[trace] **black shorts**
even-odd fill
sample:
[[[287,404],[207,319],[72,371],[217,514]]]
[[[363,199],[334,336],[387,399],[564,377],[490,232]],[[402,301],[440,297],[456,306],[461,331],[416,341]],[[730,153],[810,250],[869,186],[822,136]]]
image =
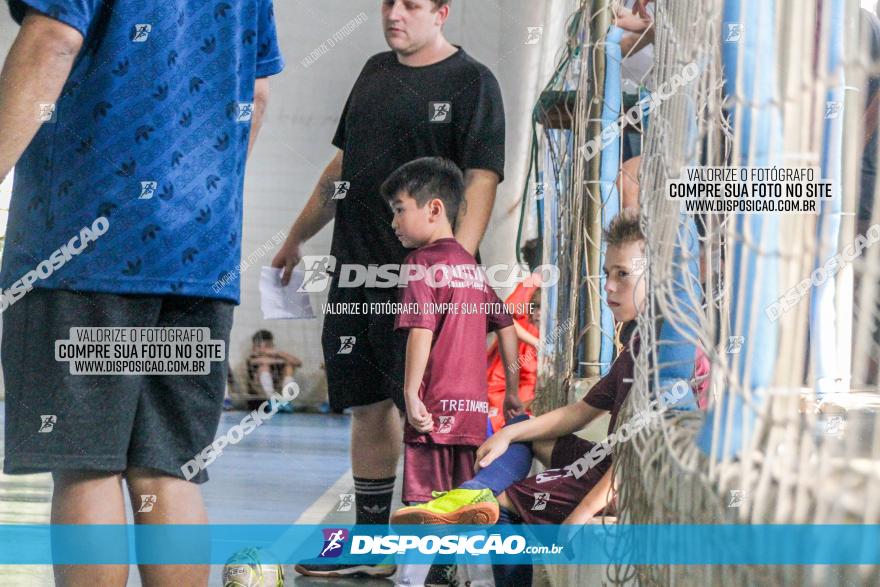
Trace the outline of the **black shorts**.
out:
[[[212,340],[223,340],[227,349],[234,305],[227,301],[194,297],[147,295],[124,295],[60,290],[34,289],[3,312],[2,361],[6,398],[4,473],[19,474],[64,470],[120,472],[132,467],[154,469],[175,477],[185,478],[180,468],[214,440],[222,410],[228,362],[212,361],[209,375],[71,375],[68,361],[55,361],[55,341],[70,339],[70,327],[209,327]],[[209,477],[201,470],[191,481],[202,484]]]
[[[335,410],[372,404],[388,399],[392,399],[399,409],[405,410],[403,387],[407,332],[394,330],[395,315],[391,312],[379,313],[327,313],[324,317],[322,336],[322,344],[328,383],[328,391],[331,407]],[[396,303],[398,299],[398,289],[378,290],[369,290],[365,288],[337,288],[335,277],[328,292],[328,304],[351,304],[369,310],[369,303]]]

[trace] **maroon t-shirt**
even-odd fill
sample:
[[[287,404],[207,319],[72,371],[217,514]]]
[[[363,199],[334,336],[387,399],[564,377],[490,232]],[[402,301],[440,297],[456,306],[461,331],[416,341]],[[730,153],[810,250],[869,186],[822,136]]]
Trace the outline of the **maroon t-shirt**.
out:
[[[413,252],[405,260],[411,270],[400,270],[412,276],[401,296],[402,311],[397,314],[395,329],[425,328],[433,332],[431,350],[419,393],[421,399],[433,417],[435,427],[431,433],[419,433],[406,422],[403,440],[408,443],[428,443],[480,446],[486,439],[488,414],[486,340],[487,333],[513,324],[512,318],[488,283],[485,274],[472,256],[453,238],[442,238]],[[424,268],[425,276],[420,278],[416,265]]]
[[[608,373],[593,386],[582,400],[588,404],[598,409],[609,411],[611,416],[608,429],[609,435],[614,429],[618,415],[629,392],[633,381],[634,371],[634,355],[638,353],[639,345],[638,335],[633,335],[613,363]]]

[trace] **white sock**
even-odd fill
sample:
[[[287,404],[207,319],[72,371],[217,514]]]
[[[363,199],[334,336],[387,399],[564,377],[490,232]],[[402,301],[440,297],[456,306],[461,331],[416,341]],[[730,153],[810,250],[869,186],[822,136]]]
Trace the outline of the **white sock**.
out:
[[[270,372],[266,371],[261,371],[259,374],[259,380],[262,388],[265,393],[270,394],[274,393],[274,385],[272,376]]]
[[[395,586],[423,587],[428,574],[431,568],[432,564],[414,564],[405,562],[397,566],[397,573],[395,581]]]

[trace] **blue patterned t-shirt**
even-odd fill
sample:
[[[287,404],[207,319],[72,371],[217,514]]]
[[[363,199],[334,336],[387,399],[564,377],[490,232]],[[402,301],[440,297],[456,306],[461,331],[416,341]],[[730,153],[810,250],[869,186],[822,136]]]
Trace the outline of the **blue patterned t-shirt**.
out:
[[[284,64],[277,43],[272,0],[158,0],[154,2],[103,0],[9,0],[10,13],[20,23],[28,6],[80,30],[86,40],[57,103],[35,105],[34,115],[45,121],[16,166],[0,285],[6,291],[43,262],[35,287],[116,293],[172,294],[240,300],[237,266],[240,261],[243,181],[253,108],[255,78],[279,74]],[[49,274],[44,261],[103,216],[109,226],[80,252]]]

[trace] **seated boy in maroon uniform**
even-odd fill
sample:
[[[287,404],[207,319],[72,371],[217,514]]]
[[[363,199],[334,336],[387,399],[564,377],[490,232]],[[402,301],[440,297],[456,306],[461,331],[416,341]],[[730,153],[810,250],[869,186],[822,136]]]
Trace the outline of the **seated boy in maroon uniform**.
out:
[[[403,246],[417,249],[408,256],[400,273],[407,281],[394,328],[409,330],[405,364],[404,392],[406,405],[403,500],[406,504],[430,501],[434,490],[450,490],[473,477],[476,449],[486,440],[488,409],[485,344],[488,331],[496,331],[502,356],[507,369],[505,409],[512,415],[523,411],[518,396],[518,342],[512,319],[486,280],[474,257],[453,238],[453,225],[465,192],[461,171],[451,162],[441,158],[421,158],[404,165],[393,173],[382,186],[382,194],[391,204],[394,214],[392,225]]]

